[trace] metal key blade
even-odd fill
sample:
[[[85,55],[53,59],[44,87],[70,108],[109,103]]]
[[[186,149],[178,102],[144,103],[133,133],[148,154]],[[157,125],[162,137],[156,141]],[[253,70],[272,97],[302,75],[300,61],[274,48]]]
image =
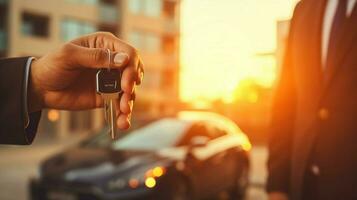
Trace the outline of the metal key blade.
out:
[[[109,127],[109,132],[110,136],[113,140],[117,138],[116,110],[117,102],[121,89],[120,81],[121,79],[121,71],[112,69],[110,69],[110,64],[111,60],[110,56],[110,52],[108,49],[109,60],[109,64],[108,69],[103,68],[98,71],[96,75],[96,90],[102,97],[104,101],[105,120]]]
[[[107,123],[109,127],[109,134],[111,138],[112,139],[116,139],[116,131],[117,127],[116,122],[116,105],[113,99],[109,99],[109,98],[104,100],[104,110],[105,120]]]
[[[116,109],[115,102],[113,100],[109,100],[109,111],[108,120],[109,118],[108,122],[110,127],[109,126],[110,130],[110,135],[112,139],[116,139],[116,128],[117,130],[116,121]]]
[[[108,123],[109,123],[110,115],[110,109],[109,100],[106,100],[105,98],[104,103],[104,110],[105,122]]]

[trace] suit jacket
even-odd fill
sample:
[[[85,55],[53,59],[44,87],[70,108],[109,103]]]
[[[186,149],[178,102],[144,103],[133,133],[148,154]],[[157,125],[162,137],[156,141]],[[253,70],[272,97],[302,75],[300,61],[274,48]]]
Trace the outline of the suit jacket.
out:
[[[343,33],[338,38],[339,44],[331,62],[327,64],[326,69],[322,71],[321,56],[322,24],[326,0],[302,0],[295,9],[291,25],[283,67],[273,107],[272,130],[270,135],[268,169],[269,174],[267,188],[268,192],[279,191],[288,193],[292,200],[300,200],[302,197],[304,178],[311,163],[315,163],[319,166],[320,174],[317,178],[317,187],[319,199],[330,200],[341,199],[348,200],[357,199],[357,9],[356,6],[349,20],[344,24]]]
[[[0,144],[30,144],[34,139],[41,114],[41,112],[29,113],[30,122],[26,128],[25,118],[27,114],[25,110],[25,95],[27,95],[25,91],[26,84],[25,83],[25,75],[26,64],[29,58],[14,58],[10,59],[0,59],[0,129]]]

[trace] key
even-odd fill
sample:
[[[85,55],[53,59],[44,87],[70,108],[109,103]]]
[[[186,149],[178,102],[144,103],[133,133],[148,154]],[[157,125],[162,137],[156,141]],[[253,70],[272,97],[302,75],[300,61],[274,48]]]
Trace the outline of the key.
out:
[[[121,91],[121,87],[120,83],[121,77],[121,72],[118,70],[110,69],[110,67],[108,68],[104,68],[99,70],[96,75],[96,87],[97,91],[102,97],[104,101],[104,105],[105,119],[109,126],[110,137],[113,139],[117,139],[117,133],[116,135],[117,130],[116,121],[116,112],[117,100]]]
[[[104,109],[106,122],[109,124],[110,134],[110,135],[112,139],[116,139],[117,138],[116,131],[116,101],[119,97],[119,94],[121,90],[120,83],[120,72],[117,70],[100,69],[97,73],[97,92],[100,93],[104,101]]]

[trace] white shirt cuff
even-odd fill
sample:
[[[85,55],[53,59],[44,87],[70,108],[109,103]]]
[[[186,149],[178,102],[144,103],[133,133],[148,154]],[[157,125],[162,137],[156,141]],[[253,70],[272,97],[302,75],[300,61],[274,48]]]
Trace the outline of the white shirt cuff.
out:
[[[30,69],[32,62],[35,58],[34,57],[30,57],[27,61],[25,68],[24,92],[23,107],[24,105],[24,127],[27,128],[29,124],[30,120],[29,118],[28,107],[27,96],[28,98],[28,86]]]

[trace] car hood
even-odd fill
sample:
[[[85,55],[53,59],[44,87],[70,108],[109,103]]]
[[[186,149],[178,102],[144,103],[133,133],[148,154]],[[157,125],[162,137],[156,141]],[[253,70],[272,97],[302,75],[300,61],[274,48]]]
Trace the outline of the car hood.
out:
[[[183,159],[186,150],[182,148],[176,148],[164,149],[157,151],[114,150],[110,149],[88,148],[82,148],[78,147],[56,155],[43,162],[40,171],[42,178],[53,181],[63,181],[95,183],[107,182],[107,180],[116,177],[124,177],[141,172],[145,172],[146,170],[158,165],[162,166],[166,166],[174,161]]]

